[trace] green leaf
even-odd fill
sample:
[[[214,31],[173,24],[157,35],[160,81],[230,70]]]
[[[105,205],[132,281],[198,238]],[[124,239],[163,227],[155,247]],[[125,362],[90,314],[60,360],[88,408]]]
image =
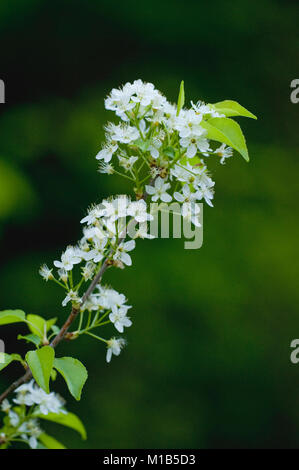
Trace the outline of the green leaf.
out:
[[[177,116],[178,116],[180,112],[184,105],[185,101],[184,83],[184,81],[181,81],[179,93],[177,105]]]
[[[65,357],[61,358],[56,358],[54,361],[54,366],[60,373],[64,378],[66,382],[70,392],[76,400],[80,400],[81,396],[82,389],[87,379],[88,375],[87,371],[84,365],[78,360],[71,357]]]
[[[33,334],[43,339],[44,337],[44,327],[46,323],[46,321],[41,317],[37,315],[29,314],[25,317],[28,322],[28,327]]]
[[[21,310],[6,310],[1,312],[0,313],[0,325],[2,325],[20,322],[24,322],[25,320],[25,313]]]
[[[13,360],[21,362],[24,362],[22,358],[19,354],[13,353],[12,355],[11,353],[11,358],[12,356]]]
[[[209,139],[224,143],[238,151],[242,155],[246,161],[249,161],[249,157],[247,148],[245,138],[240,127],[238,123],[228,118],[212,118],[206,121],[202,121],[201,124],[207,131],[206,137]]]
[[[12,356],[8,354],[4,353],[0,353],[0,371],[4,369],[6,367],[14,360]]]
[[[216,109],[216,111],[228,117],[233,116],[242,116],[257,119],[257,117],[245,108],[238,103],[238,102],[230,100],[225,100],[211,105]]]
[[[57,320],[57,317],[50,319],[46,321],[46,326],[47,332],[54,326]]]
[[[17,338],[18,339],[23,339],[27,342],[31,342],[32,343],[36,346],[39,346],[41,342],[41,341],[40,337],[34,334],[31,334],[23,336],[24,335],[19,334]]]
[[[51,328],[52,332],[56,335],[60,332],[60,328],[56,325],[52,325]]]
[[[56,322],[57,318],[53,318],[49,320],[46,320],[38,315],[28,314],[26,318],[28,322],[28,326],[31,332],[36,335],[43,339],[45,335],[45,334]]]
[[[49,413],[46,415],[40,414],[36,416],[40,419],[42,419],[57,423],[75,430],[81,435],[82,439],[86,440],[86,431],[82,422],[81,421],[75,414],[71,413],[65,413],[67,414],[61,413],[58,414],[54,413]]]
[[[16,354],[8,354],[0,352],[0,371],[4,369],[6,367],[13,361],[18,361],[22,362],[23,361],[20,355]]]
[[[47,393],[49,393],[49,380],[53,365],[55,353],[54,354],[54,349],[49,346],[45,346],[35,351],[29,351],[26,355],[26,360],[31,370],[33,376],[36,381],[41,388]]]
[[[42,433],[38,438],[46,448],[51,449],[65,449],[66,447],[54,438],[51,436],[45,433]]]

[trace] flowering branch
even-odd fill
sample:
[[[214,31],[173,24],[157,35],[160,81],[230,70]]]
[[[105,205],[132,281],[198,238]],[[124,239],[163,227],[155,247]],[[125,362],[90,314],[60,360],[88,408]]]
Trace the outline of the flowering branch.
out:
[[[77,316],[80,311],[80,306],[73,305],[71,312],[66,321],[62,327],[59,332],[52,341],[50,345],[53,348],[57,348],[56,347],[65,337],[72,323],[76,320]],[[96,287],[100,282],[106,270],[109,266],[108,262],[109,258],[108,256],[103,263],[100,270],[96,275],[90,284],[90,285],[83,296],[81,302],[81,308],[92,293]],[[32,377],[32,371],[28,368],[25,374],[16,381],[11,384],[0,396],[0,404],[6,399],[8,395],[15,391],[19,386],[29,381]],[[124,238],[125,234],[123,233],[118,240],[118,244],[122,242]],[[142,198],[145,200],[148,194],[145,192]]]
[[[256,117],[236,102],[228,100],[213,104],[206,104],[200,101],[189,109],[184,108],[184,85],[182,81],[177,104],[172,104],[151,84],[137,80],[112,91],[105,101],[106,109],[114,111],[121,122],[117,124],[109,123],[105,126],[106,140],[96,159],[100,161],[99,172],[110,175],[116,174],[131,182],[134,196],[121,195],[104,199],[101,204],[93,205],[81,221],[83,225],[83,236],[76,246],[68,246],[59,260],[53,261],[58,273],[44,265],[40,269],[40,274],[47,281],[53,281],[63,289],[65,297],[62,301],[63,306],[72,305],[71,312],[61,328],[56,324],[57,318],[45,319],[37,315],[27,315],[21,310],[6,310],[0,313],[0,325],[22,322],[27,324],[30,334],[17,337],[34,345],[35,349],[28,351],[24,359],[18,354],[0,354],[0,371],[14,361],[20,362],[26,369],[25,374],[12,384],[0,397],[1,410],[7,415],[0,433],[0,448],[6,448],[13,441],[23,441],[34,447],[61,448],[61,444],[41,431],[36,420],[44,415],[49,419],[74,428],[82,434],[82,422],[63,408],[49,387],[59,373],[63,376],[73,397],[79,401],[87,376],[87,370],[79,360],[72,357],[57,357],[54,350],[63,339],[73,340],[84,334],[107,345],[106,359],[109,363],[113,355],[118,356],[126,342],[122,337],[106,339],[92,331],[110,325],[122,334],[133,323],[127,314],[130,308],[124,295],[101,283],[107,267],[125,268],[133,263],[129,253],[135,248],[137,238],[155,238],[148,230],[148,222],[152,222],[157,211],[153,206],[159,203],[168,204],[174,200],[178,207],[176,214],[195,227],[200,227],[200,208],[197,202],[204,200],[209,206],[213,206],[214,184],[206,165],[206,159],[219,157],[222,165],[232,154],[234,149],[249,160],[245,139],[239,125],[230,117],[239,116]],[[18,406],[13,407],[7,400],[8,395],[15,391],[18,396],[13,400]],[[69,331],[78,318],[77,330]],[[164,211],[161,204],[157,210]],[[147,204],[147,199],[156,204]],[[214,141],[221,144],[215,147]]]

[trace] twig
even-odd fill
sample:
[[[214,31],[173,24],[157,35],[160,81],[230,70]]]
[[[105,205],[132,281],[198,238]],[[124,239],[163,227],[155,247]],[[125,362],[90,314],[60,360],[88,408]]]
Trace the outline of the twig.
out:
[[[83,306],[86,301],[92,293],[95,288],[102,278],[105,272],[108,267],[108,261],[111,253],[109,253],[102,265],[100,271],[96,275],[89,286],[82,298],[80,305],[77,307],[73,306],[71,312],[69,316],[57,335],[50,344],[51,347],[54,348],[63,340],[69,328],[76,318],[80,311],[80,307]],[[11,393],[15,391],[19,386],[29,381],[32,377],[32,371],[28,368],[25,374],[17,380],[10,385],[0,396],[0,403]],[[118,241],[118,245],[122,242],[125,237],[127,228],[121,235]],[[143,195],[142,199],[146,200],[147,196],[146,191]],[[154,179],[150,183],[151,186],[154,182]],[[129,223],[135,219],[131,219]]]

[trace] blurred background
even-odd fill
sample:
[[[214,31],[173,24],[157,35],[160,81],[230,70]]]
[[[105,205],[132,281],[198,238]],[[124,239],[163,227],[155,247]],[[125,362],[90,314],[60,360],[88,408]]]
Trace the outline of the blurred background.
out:
[[[91,337],[60,346],[59,354],[78,356],[89,369],[89,378],[80,403],[71,398],[62,380],[57,379],[56,389],[67,399],[68,409],[81,417],[87,427],[88,441],[84,442],[73,432],[57,425],[45,425],[46,429],[70,448],[221,448],[299,447],[299,366],[290,362],[290,341],[299,337],[298,188],[298,106],[290,101],[290,81],[298,77],[298,2],[289,0],[195,1],[164,0],[113,2],[106,0],[0,0],[0,77],[6,83],[6,104],[0,106],[0,309],[21,308],[27,312],[52,317],[58,315],[62,324],[68,312],[61,307],[62,293],[58,286],[44,283],[38,274],[39,264],[55,260],[68,243],[75,243],[81,232],[80,222],[89,204],[109,195],[127,191],[126,180],[97,173],[96,155],[103,139],[103,126],[113,115],[104,109],[103,100],[112,88],[138,78],[152,82],[172,101],[176,101],[180,80],[185,79],[186,101],[202,99],[210,103],[230,98],[238,101],[258,116],[259,121],[239,120],[247,138],[251,160],[249,165],[237,154],[223,166],[210,164],[216,184],[215,208],[204,207],[204,243],[200,250],[183,250],[183,240],[139,241],[132,268],[107,272],[106,282],[127,295],[134,324],[127,332],[128,348],[108,366],[105,361],[105,348]],[[16,341],[16,327],[1,328],[0,336],[6,341],[7,351],[24,353],[29,347]],[[20,374],[19,366],[10,366],[0,377],[1,390]]]

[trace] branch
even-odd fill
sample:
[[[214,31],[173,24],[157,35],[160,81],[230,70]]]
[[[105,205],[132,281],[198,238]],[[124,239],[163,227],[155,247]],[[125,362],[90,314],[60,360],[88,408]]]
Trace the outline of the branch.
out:
[[[69,328],[76,318],[80,311],[80,307],[75,307],[73,306],[70,314],[66,321],[57,335],[53,340],[50,345],[54,349],[64,338]],[[15,391],[19,386],[29,381],[32,377],[32,373],[29,367],[25,374],[16,381],[11,384],[0,396],[0,403],[11,393]],[[105,260],[100,270],[94,278],[91,283],[89,287],[83,296],[80,306],[84,306],[83,305],[95,288],[98,283],[100,282],[102,277],[108,266],[107,262],[109,255]]]
[[[11,384],[7,389],[0,397],[0,403],[11,393],[15,390],[21,385],[26,382],[30,380],[32,376],[31,369],[30,371],[29,367],[25,374],[16,381]]]
[[[100,270],[94,278],[83,296],[79,307],[75,307],[73,306],[70,314],[66,321],[57,335],[53,340],[50,345],[53,348],[57,348],[56,347],[64,338],[69,328],[76,318],[80,311],[80,307],[83,306],[86,301],[92,293],[95,288],[102,278],[105,272],[109,265],[108,261],[110,257],[110,252],[103,263]],[[0,396],[0,404],[9,394],[13,392],[21,385],[29,381],[32,377],[32,373],[29,367],[25,374],[16,381],[11,384]],[[118,245],[124,240],[126,233],[126,228],[121,235],[118,241]],[[146,200],[147,196],[146,191],[141,198],[142,199]],[[154,184],[154,180],[151,180],[150,185]],[[131,222],[135,219],[131,219],[128,225],[128,227]]]

